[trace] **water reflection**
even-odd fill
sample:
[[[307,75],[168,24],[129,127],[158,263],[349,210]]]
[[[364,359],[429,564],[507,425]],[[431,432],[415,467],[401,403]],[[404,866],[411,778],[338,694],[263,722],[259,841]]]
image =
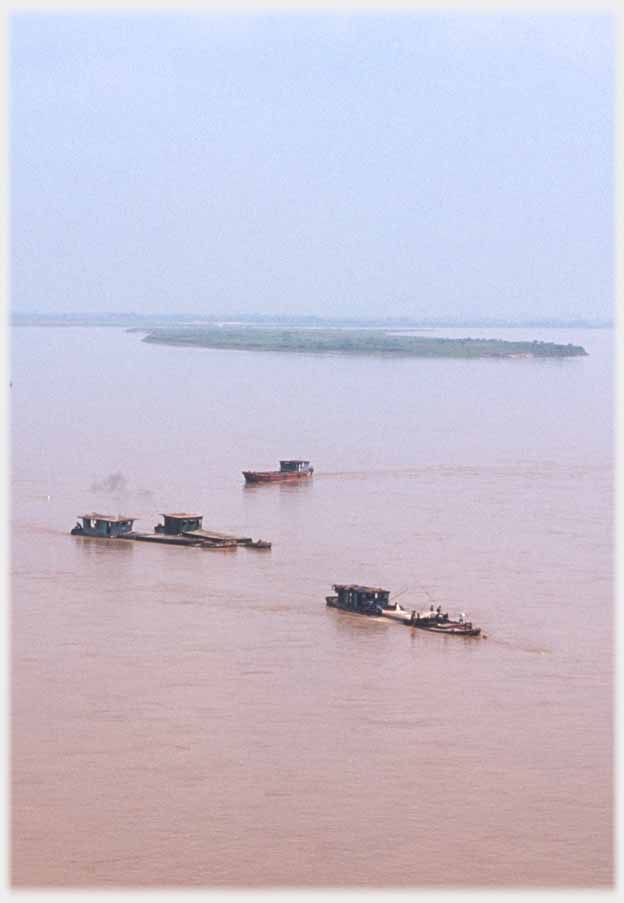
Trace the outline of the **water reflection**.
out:
[[[75,544],[81,555],[87,558],[92,557],[97,557],[101,558],[119,556],[127,556],[133,553],[135,543],[131,540],[121,539],[110,539],[101,537],[72,536],[71,539]]]

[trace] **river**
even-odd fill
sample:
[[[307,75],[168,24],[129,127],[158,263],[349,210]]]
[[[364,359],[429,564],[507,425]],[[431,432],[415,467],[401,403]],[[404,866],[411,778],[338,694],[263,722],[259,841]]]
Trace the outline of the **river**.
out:
[[[584,345],[590,356],[570,359],[434,360],[237,352],[149,345],[120,328],[15,327],[11,331],[11,880],[14,887],[341,887],[503,888],[607,887],[613,882],[613,333],[608,330],[436,330],[434,334],[567,341]],[[211,551],[71,537],[77,515],[92,511],[135,515],[137,529],[151,530],[163,511],[203,513],[205,526],[272,540],[272,551]],[[336,581],[385,586],[409,609],[439,603],[452,614],[462,610],[487,633],[487,639],[436,636],[326,608],[324,599]],[[242,469],[273,469],[281,457],[311,459],[316,475],[307,484],[244,487]]]

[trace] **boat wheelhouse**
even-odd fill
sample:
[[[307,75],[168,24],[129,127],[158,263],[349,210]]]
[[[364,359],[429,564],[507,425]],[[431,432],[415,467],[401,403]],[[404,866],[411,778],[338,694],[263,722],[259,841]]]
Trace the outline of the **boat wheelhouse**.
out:
[[[111,515],[95,513],[89,513],[78,516],[82,523],[78,522],[75,527],[71,530],[71,535],[76,535],[111,538],[124,537],[128,536],[132,533],[134,518],[123,515]]]
[[[243,475],[247,483],[278,482],[291,481],[309,478],[312,476],[314,469],[311,465],[309,460],[297,459],[280,460],[280,469],[277,471],[243,471]]]
[[[280,460],[280,474],[300,474],[309,475],[313,470],[309,460]]]
[[[397,605],[391,605],[389,600],[390,592],[384,588],[359,585],[355,584],[337,584],[332,586],[336,594],[325,598],[328,606],[356,613],[375,616],[382,615],[385,610],[395,610]]]
[[[192,514],[188,513],[164,513],[160,515],[163,519],[164,523],[156,525],[154,529],[158,533],[163,533],[169,535],[180,535],[202,529],[203,515]]]

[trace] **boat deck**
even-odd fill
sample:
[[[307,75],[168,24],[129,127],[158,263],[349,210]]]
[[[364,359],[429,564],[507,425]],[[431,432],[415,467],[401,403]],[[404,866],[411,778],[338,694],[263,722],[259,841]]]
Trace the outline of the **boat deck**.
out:
[[[196,539],[202,541],[232,541],[239,545],[245,545],[252,542],[252,537],[239,536],[232,534],[204,528],[192,531],[184,531],[183,537]]]
[[[402,622],[410,620],[411,616],[411,612],[406,611],[402,609],[398,610],[384,609],[382,615],[384,617],[393,620]]]
[[[439,614],[428,610],[414,613],[419,616],[418,620],[412,620],[412,612],[399,607],[395,608],[385,608],[377,614],[367,611],[354,609],[338,604],[338,597],[329,595],[326,599],[327,605],[349,613],[371,617],[379,620],[384,619],[393,621],[413,628],[445,635],[480,636],[482,632],[480,627],[475,627],[469,622],[447,621],[439,621]]]
[[[120,538],[131,540],[151,542],[184,546],[202,546],[201,540],[183,536],[170,535],[155,533],[146,533],[135,532],[127,534]]]

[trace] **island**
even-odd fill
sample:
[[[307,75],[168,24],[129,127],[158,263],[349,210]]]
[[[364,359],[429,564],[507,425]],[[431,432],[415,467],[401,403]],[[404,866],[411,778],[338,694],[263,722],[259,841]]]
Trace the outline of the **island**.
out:
[[[245,326],[209,326],[200,325],[192,327],[159,327],[148,330],[143,342],[224,350],[371,355],[403,357],[450,358],[522,358],[569,357],[587,355],[583,346],[540,341],[516,341],[482,338],[455,338],[425,337],[382,329],[310,329],[268,328]],[[136,327],[128,331],[143,332],[147,330]]]

